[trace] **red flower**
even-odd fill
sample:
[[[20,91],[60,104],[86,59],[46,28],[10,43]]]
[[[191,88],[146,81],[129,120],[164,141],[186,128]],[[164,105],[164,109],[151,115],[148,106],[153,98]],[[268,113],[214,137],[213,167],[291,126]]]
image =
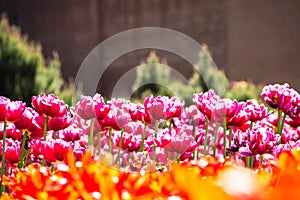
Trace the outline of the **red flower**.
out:
[[[33,96],[32,99],[32,105],[37,112],[41,115],[45,115],[51,117],[61,117],[66,115],[68,106],[61,100],[56,96],[53,94],[46,95],[43,93],[38,96]]]
[[[11,101],[7,98],[2,96],[0,96],[0,122],[7,121],[15,122],[21,115],[24,111],[26,107],[26,104],[20,101]]]

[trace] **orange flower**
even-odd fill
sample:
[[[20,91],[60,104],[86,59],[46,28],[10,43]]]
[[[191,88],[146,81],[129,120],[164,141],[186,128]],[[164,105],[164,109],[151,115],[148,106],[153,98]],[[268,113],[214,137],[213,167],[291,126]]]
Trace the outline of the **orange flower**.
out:
[[[272,191],[268,198],[273,200],[280,199],[300,199],[300,192],[299,188],[300,178],[300,150],[293,149],[291,152],[286,152],[282,153],[279,157],[279,161],[280,171],[278,175],[277,176],[277,182],[274,189]]]

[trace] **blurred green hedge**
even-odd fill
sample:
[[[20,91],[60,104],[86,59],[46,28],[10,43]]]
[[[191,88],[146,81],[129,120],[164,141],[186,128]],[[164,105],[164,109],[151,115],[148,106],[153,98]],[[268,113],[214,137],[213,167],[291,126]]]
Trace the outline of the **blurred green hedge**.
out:
[[[43,92],[47,94],[49,93],[53,93],[57,95],[67,103],[71,104],[73,91],[72,83],[65,83],[61,74],[61,63],[57,53],[53,53],[53,58],[46,61],[42,53],[40,45],[31,41],[29,41],[27,36],[22,35],[20,29],[14,25],[10,25],[6,16],[2,15],[0,22],[0,74],[2,75],[0,79],[0,95],[8,97],[15,100],[21,100],[27,102],[28,105],[31,100],[31,96],[39,94]]]
[[[134,93],[133,97],[136,101],[144,99],[147,95],[152,94],[155,96],[172,96],[176,95],[188,105],[193,104],[192,97],[194,93],[205,92],[212,88],[215,92],[215,93],[222,97],[226,97],[240,101],[245,101],[248,99],[261,99],[260,97],[261,87],[249,82],[242,81],[240,82],[229,81],[224,72],[217,69],[211,58],[211,54],[208,49],[207,45],[202,45],[203,49],[199,54],[199,59],[195,66],[193,74],[188,81],[188,85],[183,83],[178,80],[171,80],[170,73],[170,68],[165,60],[161,60],[155,53],[154,51],[151,52],[145,62],[141,63],[136,69],[136,79],[132,89]],[[152,84],[142,84],[150,82]]]

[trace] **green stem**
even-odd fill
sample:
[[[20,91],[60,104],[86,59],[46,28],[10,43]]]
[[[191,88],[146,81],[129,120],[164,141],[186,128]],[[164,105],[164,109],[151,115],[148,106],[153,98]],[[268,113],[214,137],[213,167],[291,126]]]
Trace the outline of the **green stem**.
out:
[[[171,159],[171,154],[169,150],[167,153],[168,161],[172,160]]]
[[[157,119],[155,122],[155,138],[157,138],[158,129],[159,123],[159,122]],[[153,159],[155,161],[156,163],[156,144],[154,143]]]
[[[20,168],[24,167],[23,166],[24,158],[24,150],[27,137],[28,133],[29,132],[25,131],[22,138],[21,151],[20,160],[18,166]]]
[[[94,119],[93,117],[90,121],[90,127],[89,140],[89,144],[90,148],[92,148],[94,144]]]
[[[232,138],[232,126],[230,126],[229,129],[229,146],[231,146]]]
[[[251,166],[249,167],[253,168],[254,166],[255,156],[251,156]]]
[[[117,159],[117,165],[118,163],[120,167],[120,157],[122,145],[123,136],[123,132],[124,132],[122,128],[121,133],[120,140],[119,141],[119,145]]]
[[[46,116],[45,119],[44,124],[43,137],[43,141],[46,141],[47,134],[48,124],[49,116]],[[42,166],[45,166],[46,164],[46,162],[43,158],[42,160]]]
[[[98,155],[100,155],[101,151],[101,136],[102,132],[99,131],[98,134],[97,142],[98,144],[97,149],[98,147]]]
[[[277,129],[277,133],[279,133],[279,131],[281,128],[281,123],[282,111],[280,110],[278,110],[278,118]]]
[[[55,130],[53,134],[53,139],[56,140],[57,138],[57,134]]]
[[[280,124],[280,128],[278,132],[281,137],[282,133],[284,127],[284,123],[287,115],[284,113],[282,120]]]
[[[226,117],[224,117],[223,126],[223,152],[224,160],[226,157],[226,134],[227,124]]]
[[[264,155],[260,154],[260,166],[262,166],[263,160],[263,156]]]
[[[278,127],[278,134],[281,136],[282,136],[282,132],[284,127],[284,123],[287,115],[284,113],[282,120],[280,124],[280,127]],[[281,137],[280,138],[279,144],[281,144]]]
[[[109,151],[111,154],[112,155],[113,155],[112,144],[112,128],[109,128],[109,142],[108,140],[109,147]]]
[[[251,120],[250,127],[250,131],[252,131],[253,127],[253,122]]]
[[[193,158],[194,160],[198,159],[197,156],[198,158],[197,152],[197,148],[196,148],[193,153]],[[193,135],[195,142],[196,140],[196,128],[194,124],[193,126]]]
[[[48,122],[49,118],[47,115],[45,118],[44,125],[43,136],[43,140],[46,141],[47,132],[48,126]]]
[[[246,156],[246,167],[250,168],[250,156]]]
[[[1,175],[1,182],[0,195],[3,195],[1,194],[5,191],[5,187],[2,183],[3,177],[6,173],[5,162],[5,148],[6,132],[6,127],[7,123],[8,122],[4,121],[3,134],[2,152],[2,160]]]
[[[177,155],[177,163],[180,163],[180,158],[181,156],[179,152]]]
[[[214,158],[216,158],[216,146],[218,134],[219,124],[217,123],[215,128],[214,139],[213,154]]]
[[[55,172],[54,171],[54,164],[52,162],[51,167],[51,173]]]
[[[208,140],[208,132],[209,120],[207,116],[206,117],[206,129],[205,134],[204,147],[204,151],[203,152],[205,157],[207,154],[207,153],[206,149]]]
[[[144,150],[144,144],[146,135],[146,131],[147,125],[148,124],[144,123],[144,127],[143,131],[142,142],[140,147],[139,150],[143,152]]]

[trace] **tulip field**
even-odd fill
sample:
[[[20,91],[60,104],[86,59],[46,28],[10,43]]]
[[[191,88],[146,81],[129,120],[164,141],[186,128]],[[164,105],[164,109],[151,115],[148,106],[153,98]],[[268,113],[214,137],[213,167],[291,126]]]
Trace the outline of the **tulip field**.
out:
[[[157,96],[150,95],[141,103],[136,103],[123,99],[106,100],[99,93],[92,96],[82,96],[79,102],[73,107],[66,104],[53,94],[42,94],[32,97],[30,107],[20,101],[13,101],[0,95],[1,181],[1,199],[105,199],[166,199],[170,200],[193,199],[300,199],[300,94],[287,84],[265,85],[260,95],[265,103],[260,104],[254,99],[241,102],[231,99],[219,97],[213,90],[193,95],[194,105],[187,106],[176,97]]]

